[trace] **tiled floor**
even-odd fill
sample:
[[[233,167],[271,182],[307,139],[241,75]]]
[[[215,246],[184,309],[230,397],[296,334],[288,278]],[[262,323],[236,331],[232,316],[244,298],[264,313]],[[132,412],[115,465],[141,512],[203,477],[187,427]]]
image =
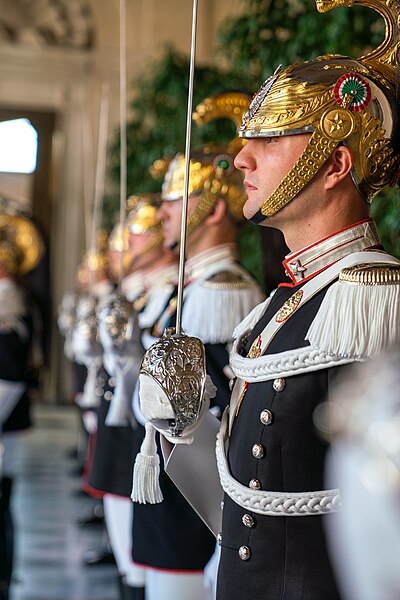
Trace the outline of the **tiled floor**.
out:
[[[87,512],[93,504],[93,500],[75,493],[79,490],[80,479],[70,474],[76,464],[67,454],[75,442],[78,425],[77,415],[72,407],[40,407],[35,408],[35,427],[20,438],[17,461],[17,472],[12,503],[16,534],[16,563],[14,572],[15,582],[12,587],[11,600],[117,600],[116,570],[114,565],[96,566],[84,566],[81,561],[84,551],[101,543],[104,534],[101,526],[79,528],[74,524],[77,515]]]

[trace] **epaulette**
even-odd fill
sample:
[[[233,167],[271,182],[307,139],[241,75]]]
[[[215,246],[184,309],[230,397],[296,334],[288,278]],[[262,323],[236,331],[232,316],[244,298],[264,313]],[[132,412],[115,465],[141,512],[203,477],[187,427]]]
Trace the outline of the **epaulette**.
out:
[[[215,344],[231,342],[234,329],[254,307],[263,299],[263,295],[255,281],[249,276],[247,272],[235,266],[231,271],[225,270],[213,274],[205,279],[197,281],[187,287],[183,308],[182,323],[185,333],[199,338],[205,343]]]
[[[331,285],[309,330],[306,337],[310,344],[326,352],[341,356],[352,356],[356,358],[370,358],[377,355],[400,340],[400,266],[383,264],[369,264],[343,269],[340,273],[338,281]]]
[[[207,279],[203,281],[203,285],[209,288],[214,289],[243,289],[254,288],[254,281],[248,277],[244,277],[243,274],[236,272],[223,271],[213,275]]]
[[[133,306],[136,312],[140,313],[144,308],[146,305],[148,299],[148,295],[149,294],[145,293],[141,295],[133,302]]]

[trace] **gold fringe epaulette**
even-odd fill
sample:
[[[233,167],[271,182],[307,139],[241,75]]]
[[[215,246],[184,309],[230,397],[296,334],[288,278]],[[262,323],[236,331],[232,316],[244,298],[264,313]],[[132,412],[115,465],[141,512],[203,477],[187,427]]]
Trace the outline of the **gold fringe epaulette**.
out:
[[[351,284],[360,285],[376,286],[383,285],[400,285],[400,266],[387,266],[365,265],[361,267],[355,267],[344,269],[341,272],[339,276],[339,281]]]
[[[203,285],[209,288],[217,290],[242,289],[246,289],[254,286],[254,281],[248,278],[244,278],[238,273],[231,272],[227,271],[223,271],[212,276],[208,279],[204,281]]]
[[[136,299],[133,304],[134,309],[138,312],[141,312],[145,306],[148,300],[148,293],[144,293],[143,295],[139,296],[140,297]]]

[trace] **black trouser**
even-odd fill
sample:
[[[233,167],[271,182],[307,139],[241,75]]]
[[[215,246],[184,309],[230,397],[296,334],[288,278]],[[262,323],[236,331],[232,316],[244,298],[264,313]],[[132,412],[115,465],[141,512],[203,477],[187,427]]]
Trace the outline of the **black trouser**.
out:
[[[12,484],[12,479],[8,477],[3,477],[0,481],[0,599],[2,598],[1,594],[6,592],[11,582],[13,558],[13,528],[10,510],[10,500]]]

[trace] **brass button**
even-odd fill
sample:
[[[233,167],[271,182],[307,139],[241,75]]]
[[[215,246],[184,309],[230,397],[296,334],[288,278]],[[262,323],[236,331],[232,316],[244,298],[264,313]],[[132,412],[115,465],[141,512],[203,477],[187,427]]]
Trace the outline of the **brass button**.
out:
[[[217,534],[216,539],[218,545],[221,546],[222,544],[222,534],[221,532]]]
[[[100,387],[97,387],[95,391],[96,396],[101,397],[104,393],[104,389]]]
[[[249,488],[253,489],[254,490],[258,490],[261,488],[261,484],[259,480],[255,479],[252,479],[249,483]]]
[[[259,459],[263,458],[265,454],[265,450],[263,446],[260,444],[254,444],[252,448],[252,453],[255,458]]]
[[[106,391],[104,394],[104,399],[108,401],[110,401],[113,397],[113,395],[111,391]]]
[[[111,387],[115,387],[116,383],[116,378],[114,377],[110,377],[108,382]]]
[[[282,392],[285,388],[286,386],[286,382],[284,378],[278,378],[273,381],[273,389],[278,392]]]
[[[249,514],[244,514],[242,517],[242,521],[243,525],[249,528],[254,528],[255,526],[255,521],[253,517]]]
[[[263,425],[269,425],[271,424],[273,419],[273,415],[271,411],[267,409],[264,409],[260,414],[260,420]]]
[[[249,547],[247,546],[241,546],[238,552],[241,559],[241,560],[246,561],[250,558],[251,554],[251,551]]]

